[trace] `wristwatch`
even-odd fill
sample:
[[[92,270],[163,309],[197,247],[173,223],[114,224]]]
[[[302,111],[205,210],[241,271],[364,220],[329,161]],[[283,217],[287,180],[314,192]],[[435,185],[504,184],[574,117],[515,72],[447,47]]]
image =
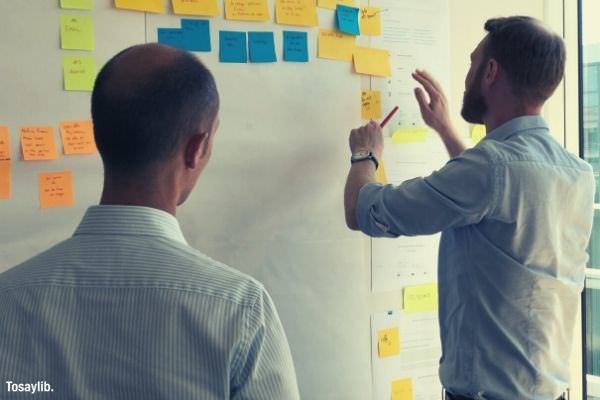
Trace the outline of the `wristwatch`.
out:
[[[371,151],[367,150],[363,150],[355,152],[354,152],[351,157],[351,164],[362,161],[367,160],[372,160],[375,165],[375,169],[377,169],[379,163],[376,157]]]

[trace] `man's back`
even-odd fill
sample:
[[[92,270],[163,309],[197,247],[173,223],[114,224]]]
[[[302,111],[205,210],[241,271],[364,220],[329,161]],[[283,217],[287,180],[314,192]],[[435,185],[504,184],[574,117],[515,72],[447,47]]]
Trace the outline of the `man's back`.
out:
[[[90,208],[74,236],[47,251],[0,275],[0,378],[17,383],[48,381],[57,399],[151,399],[298,398],[298,393],[290,351],[273,303],[262,285],[251,278],[216,262],[187,246],[175,218],[165,212],[150,208],[125,206],[99,206]],[[3,398],[14,396],[5,385]]]

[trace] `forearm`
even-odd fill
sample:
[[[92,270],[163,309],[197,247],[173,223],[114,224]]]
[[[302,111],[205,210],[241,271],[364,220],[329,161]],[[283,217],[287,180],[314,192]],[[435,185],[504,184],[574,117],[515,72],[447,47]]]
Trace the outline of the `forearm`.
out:
[[[449,127],[442,132],[438,132],[451,158],[454,158],[460,155],[465,150],[465,146],[453,127]]]
[[[369,160],[364,160],[366,161],[357,162],[352,165],[349,172],[345,186],[344,197],[345,217],[347,225],[350,229],[355,230],[359,229],[356,213],[359,191],[365,185],[376,181],[375,176],[376,169],[374,163]]]

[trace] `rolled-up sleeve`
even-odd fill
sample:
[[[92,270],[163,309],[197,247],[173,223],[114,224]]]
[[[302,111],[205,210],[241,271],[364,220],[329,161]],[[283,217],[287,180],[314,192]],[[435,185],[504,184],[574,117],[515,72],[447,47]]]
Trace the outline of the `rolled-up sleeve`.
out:
[[[426,177],[408,180],[397,186],[372,183],[360,188],[357,204],[357,219],[360,230],[371,237],[390,237],[424,235],[436,233],[449,228],[478,223],[485,216],[493,210],[498,188],[496,180],[495,166],[490,156],[482,145],[463,152],[460,156],[450,160],[444,167]]]

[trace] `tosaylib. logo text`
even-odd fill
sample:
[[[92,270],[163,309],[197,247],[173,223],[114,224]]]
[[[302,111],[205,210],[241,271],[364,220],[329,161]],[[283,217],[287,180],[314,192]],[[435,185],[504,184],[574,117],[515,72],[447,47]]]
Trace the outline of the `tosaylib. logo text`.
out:
[[[7,392],[28,392],[32,394],[39,392],[53,392],[54,390],[48,382],[44,381],[38,381],[34,383],[18,383],[11,381],[6,381]]]

